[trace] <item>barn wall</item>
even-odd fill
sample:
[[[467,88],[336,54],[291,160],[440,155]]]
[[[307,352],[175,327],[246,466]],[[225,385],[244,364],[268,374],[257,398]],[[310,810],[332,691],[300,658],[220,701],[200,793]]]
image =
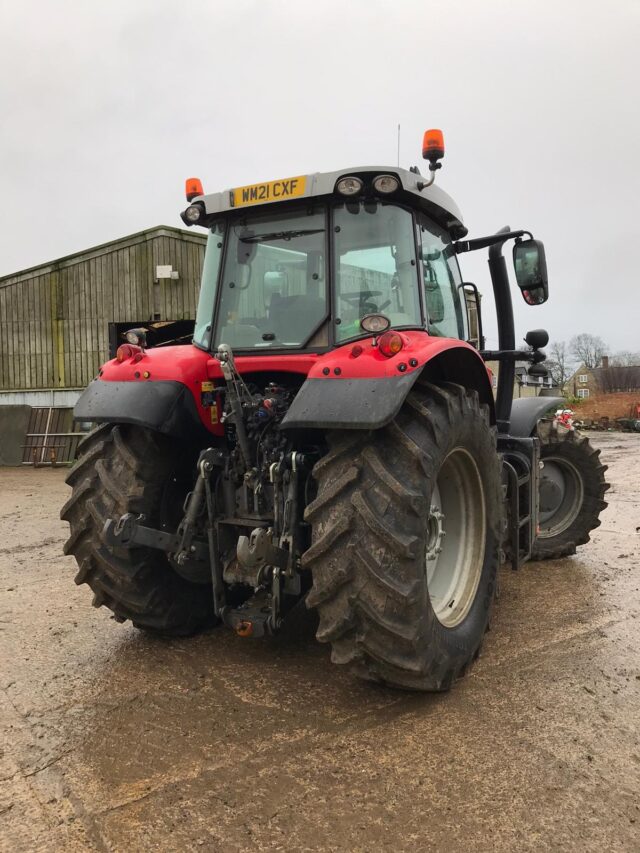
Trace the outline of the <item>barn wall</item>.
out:
[[[110,322],[144,322],[154,319],[173,320],[194,318],[205,244],[205,236],[169,228],[158,228],[0,280],[0,390],[10,390],[83,387],[96,375],[99,365],[108,358],[108,327]],[[154,283],[156,265],[171,265],[179,274],[179,280],[164,279]]]

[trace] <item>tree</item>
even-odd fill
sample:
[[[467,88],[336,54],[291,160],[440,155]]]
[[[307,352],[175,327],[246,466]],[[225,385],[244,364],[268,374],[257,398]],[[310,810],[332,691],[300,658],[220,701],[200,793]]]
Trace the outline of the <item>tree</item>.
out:
[[[555,385],[557,385],[560,391],[564,391],[565,386],[572,373],[572,363],[566,342],[563,341],[559,342],[554,342],[550,347],[550,354],[544,365],[548,370]]]
[[[609,364],[614,367],[621,366],[640,366],[640,353],[636,353],[628,351],[621,351],[611,356],[609,360]]]
[[[599,367],[603,356],[607,354],[607,346],[601,338],[587,333],[583,333],[572,338],[570,342],[570,350],[575,359],[584,364],[587,368],[591,369]]]

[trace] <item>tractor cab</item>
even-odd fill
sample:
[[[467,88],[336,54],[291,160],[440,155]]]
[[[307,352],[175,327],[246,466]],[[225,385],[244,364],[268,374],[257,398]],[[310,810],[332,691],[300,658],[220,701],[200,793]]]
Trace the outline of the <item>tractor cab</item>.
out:
[[[455,203],[438,188],[419,189],[425,182],[417,172],[377,167],[362,167],[343,172],[309,175],[208,195],[192,196],[194,179],[187,182],[191,204],[181,216],[186,223],[204,225],[209,231],[193,344],[214,352],[221,343],[239,352],[321,352],[371,335],[361,321],[369,315],[383,315],[394,330],[424,330],[435,336],[466,339],[468,332],[461,277],[453,240],[467,233]],[[283,197],[278,187],[293,188]]]

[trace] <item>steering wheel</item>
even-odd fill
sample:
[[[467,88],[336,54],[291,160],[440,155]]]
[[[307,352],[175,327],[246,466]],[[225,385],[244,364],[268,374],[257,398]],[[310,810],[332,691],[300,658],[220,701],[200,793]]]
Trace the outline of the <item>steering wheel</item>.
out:
[[[355,302],[359,303],[363,300],[375,296],[383,295],[381,291],[363,290],[362,291],[346,293],[341,293],[339,297],[350,303]]]
[[[354,306],[359,307],[363,300],[365,300],[371,297],[383,295],[381,291],[364,290],[359,292],[341,293],[339,297],[349,304]]]

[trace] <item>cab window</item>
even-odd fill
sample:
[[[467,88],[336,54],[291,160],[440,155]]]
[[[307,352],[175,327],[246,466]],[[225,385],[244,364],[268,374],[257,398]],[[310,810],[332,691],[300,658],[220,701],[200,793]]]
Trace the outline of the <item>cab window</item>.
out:
[[[419,296],[412,214],[408,210],[389,204],[371,203],[341,204],[334,209],[335,283],[336,338],[338,343],[363,333],[359,322],[366,314],[381,313],[388,317],[393,328],[422,327]]]
[[[328,317],[328,305],[325,268],[326,214],[324,208],[316,211],[285,213],[242,217],[230,225],[221,282],[213,344],[217,347],[223,342],[237,349],[300,347],[318,338],[318,331]]]
[[[421,252],[421,262],[428,332],[432,335],[441,337],[467,339],[466,314],[461,301],[459,286],[462,281],[456,257],[453,251],[451,240],[445,230],[424,216],[418,217]]]

